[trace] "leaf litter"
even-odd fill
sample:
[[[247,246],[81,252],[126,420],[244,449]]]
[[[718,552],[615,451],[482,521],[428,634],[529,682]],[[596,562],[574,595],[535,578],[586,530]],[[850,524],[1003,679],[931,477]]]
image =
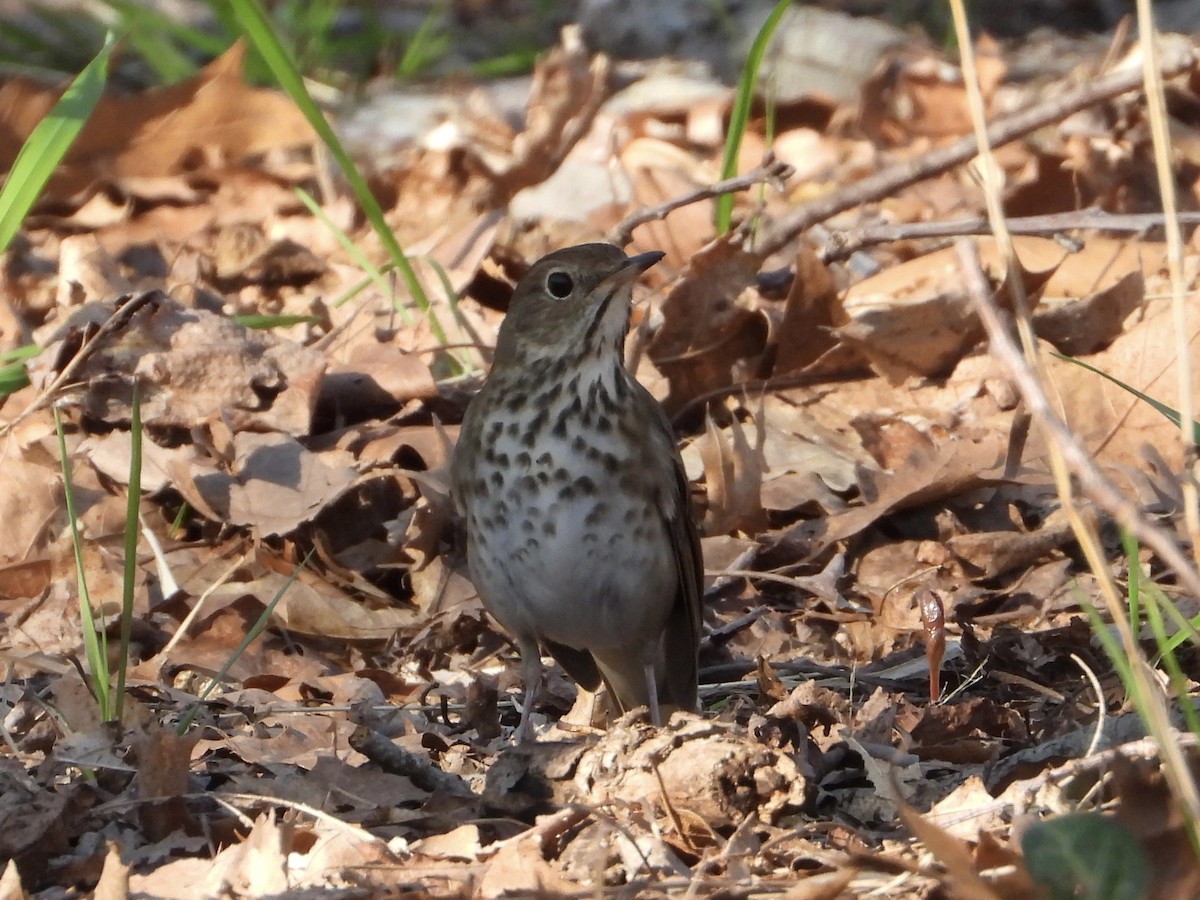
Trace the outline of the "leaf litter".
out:
[[[628,213],[684,195],[714,180],[729,92],[712,82],[693,84],[650,66],[633,86],[617,92],[611,63],[568,36],[535,70],[519,128],[476,96],[450,95],[448,120],[418,141],[363,161],[434,305],[422,315],[388,276],[372,281],[291,190],[302,185],[374,263],[383,255],[340,186],[329,181],[307,128],[279,94],[244,86],[237,47],[181,86],[114,99],[128,128],[100,112],[5,259],[1,350],[38,342],[28,386],[5,400],[0,601],[6,669],[0,814],[4,896],[60,896],[72,886],[114,896],[254,896],[314,890],[459,896],[633,889],[648,895],[758,890],[816,897],[852,894],[1023,897],[1034,891],[1020,835],[1032,816],[1071,809],[1087,790],[1099,791],[1152,862],[1152,896],[1195,894],[1200,874],[1152,752],[1080,607],[1097,592],[1059,507],[1043,441],[987,347],[951,249],[917,231],[855,250],[843,266],[822,237],[981,215],[983,197],[965,168],[949,168],[828,217],[798,240],[770,238],[790,209],[854,183],[886,163],[913,161],[970,130],[960,79],[948,58],[905,42],[889,51],[890,78],[861,83],[857,101],[781,101],[770,146],[795,168],[784,189],[743,193],[737,208],[777,249],[765,254],[752,229],[714,237],[708,200],[634,229],[633,248],[668,251],[640,289],[629,359],[675,421],[702,523],[708,576],[702,668],[704,718],[679,716],[657,733],[630,716],[597,731],[597,705],[552,670],[534,712],[541,740],[513,746],[516,651],[486,617],[466,578],[444,472],[464,406],[485,367],[513,280],[544,251],[610,233]],[[1164,245],[1081,217],[1079,230],[1018,238],[1021,275],[1041,340],[1177,407]],[[1097,206],[1113,216],[1157,210],[1141,185],[1153,176],[1141,101],[1121,95],[1002,148],[1011,208],[1032,217]],[[128,709],[121,728],[100,722],[83,679],[75,578],[49,404],[63,409],[92,601],[111,624],[119,604],[132,386],[141,391],[145,460]],[[1182,458],[1172,425],[1144,404],[1082,369],[1047,357],[1050,384],[1073,431],[1150,515],[1175,515]],[[980,76],[994,115],[1054,93],[1011,79],[1002,48],[981,40]],[[26,135],[53,95],[16,78],[0,89],[1,134]],[[1178,126],[1197,127],[1195,64],[1168,83]],[[993,239],[977,239],[991,290],[1008,297]],[[276,596],[268,627],[218,680],[233,650]],[[759,164],[767,127],[760,117],[746,143],[743,170]],[[269,331],[246,328],[233,315],[298,315]],[[1192,236],[1186,275],[1195,286],[1200,247]],[[1126,565],[1114,536],[1105,534],[1114,573]],[[1194,617],[1196,598],[1178,596],[1179,612]],[[1100,64],[1085,56],[1071,86]],[[1165,576],[1145,550],[1137,564]]]

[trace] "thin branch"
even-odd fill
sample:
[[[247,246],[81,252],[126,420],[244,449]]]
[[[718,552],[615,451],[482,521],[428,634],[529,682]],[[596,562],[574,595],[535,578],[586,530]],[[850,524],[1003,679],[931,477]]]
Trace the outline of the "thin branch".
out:
[[[609,242],[622,247],[631,240],[633,230],[642,224],[663,219],[678,208],[722,195],[746,190],[758,184],[767,183],[780,186],[793,172],[792,167],[776,158],[769,151],[759,166],[745,174],[718,182],[655,206],[641,208],[628,215],[610,230],[607,236]]]
[[[985,293],[973,287],[974,279],[968,278],[969,293],[990,340],[991,353],[1009,374],[1031,414],[1060,448],[1081,491],[1142,543],[1153,550],[1193,595],[1200,596],[1200,577],[1174,538],[1165,530],[1149,522],[1135,504],[1127,498],[1097,466],[1091,455],[1054,411],[1012,337],[996,306]],[[978,267],[977,258],[968,258],[963,264],[972,268]],[[986,279],[981,275],[980,280],[986,285]]]
[[[985,216],[944,221],[865,225],[860,228],[832,232],[818,252],[824,262],[841,261],[868,247],[905,240],[950,238],[993,233]],[[1140,235],[1167,224],[1162,213],[1132,214],[1111,214],[1095,207],[1074,211],[1007,219],[1010,233],[1026,235],[1059,235],[1069,231],[1090,230],[1127,233]],[[1200,212],[1184,212],[1177,215],[1176,220],[1183,225],[1200,225]]]
[[[757,249],[761,259],[781,249],[798,235],[812,226],[846,210],[886,197],[907,186],[966,162],[978,155],[978,144],[973,133],[918,158],[892,165],[852,185],[795,208],[764,233]],[[1129,68],[1101,76],[1065,93],[997,120],[987,130],[988,144],[993,147],[1005,144],[1090,106],[1142,87],[1142,71],[1137,68]],[[1164,77],[1171,77],[1192,68],[1196,62],[1196,52],[1189,48],[1163,54],[1162,69]]]
[[[61,364],[58,374],[17,417],[6,422],[0,423],[0,434],[8,433],[31,414],[52,402],[56,394],[108,340],[123,330],[138,311],[148,304],[158,303],[164,296],[161,291],[152,290],[129,294],[125,294],[116,298],[114,311],[91,335],[86,337],[73,356]]]

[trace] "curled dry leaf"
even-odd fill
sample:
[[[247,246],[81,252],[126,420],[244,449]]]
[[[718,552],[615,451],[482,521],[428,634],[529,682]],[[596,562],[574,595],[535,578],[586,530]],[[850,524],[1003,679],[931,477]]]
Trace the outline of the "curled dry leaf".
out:
[[[113,423],[128,422],[133,379],[138,381],[142,399],[142,421],[151,426],[193,428],[224,422],[233,430],[251,429],[307,435],[326,363],[323,354],[268,332],[248,329],[222,316],[199,309],[188,309],[159,293],[108,339],[99,343],[74,376],[84,382],[81,403],[86,413],[100,420]],[[73,339],[81,323],[109,320],[116,305],[107,301],[82,306],[50,340],[46,351],[30,365],[31,381],[47,385],[55,374],[47,369],[66,343]]]
[[[808,245],[802,243],[797,251],[794,276],[778,324],[772,329],[771,342],[776,349],[771,374],[780,375],[802,369],[818,360],[837,343],[829,329],[846,324],[847,319],[832,272]]]
[[[864,447],[861,436],[846,426],[844,410],[809,406],[817,395],[805,390],[799,390],[766,396],[762,401],[762,416],[766,424],[763,451],[766,468],[762,496],[763,506],[769,510],[795,510],[807,505],[828,513],[842,511],[846,506],[842,497],[851,494],[858,484],[862,470],[879,468]]]
[[[573,809],[560,811],[539,821],[535,827],[501,843],[477,886],[481,895],[491,897],[511,895],[549,896],[570,894],[578,890],[578,885],[565,878],[546,859],[560,843],[570,835],[583,817],[582,810]]]
[[[17,760],[9,755],[0,771],[0,855],[9,862],[3,881],[7,887],[20,882],[19,871],[30,873],[41,871],[45,855],[66,852],[70,842],[69,820],[83,812],[86,802],[83,795],[86,791],[82,785],[64,785],[61,791],[34,790],[34,784]],[[6,893],[5,897],[20,897],[24,895]]]
[[[1041,303],[1033,316],[1036,333],[1066,355],[1088,355],[1107,347],[1121,334],[1125,319],[1145,301],[1148,284],[1155,293],[1163,283],[1167,267],[1166,245],[1140,240],[1134,242],[1092,237],[1081,250],[1066,257],[1046,284]]]
[[[452,231],[476,224],[479,213],[503,208],[523,189],[541,184],[557,170],[569,152],[589,131],[600,108],[611,93],[611,64],[605,55],[591,55],[579,39],[577,28],[564,28],[561,43],[539,61],[534,71],[523,129],[516,133],[498,117],[463,114],[437,132],[435,148],[412,151],[404,165],[381,176],[395,196],[387,219],[407,247],[438,229]]]
[[[663,325],[655,336],[650,349],[651,358],[671,383],[671,393],[663,405],[671,415],[700,395],[733,384],[735,368],[742,360],[760,353],[765,343],[765,328],[760,316],[740,299],[743,291],[752,284],[759,268],[758,256],[742,248],[730,236],[714,240],[692,257],[662,303]]]
[[[14,562],[23,561],[40,554],[55,537],[53,525],[55,518],[63,508],[62,482],[58,470],[44,460],[26,460],[10,443],[0,469],[0,562]]]
[[[761,497],[765,465],[763,455],[764,428],[761,411],[755,418],[756,440],[752,447],[746,435],[746,428],[735,415],[727,428],[718,429],[711,415],[706,415],[706,434],[697,441],[703,462],[708,503],[704,530],[709,534],[739,532],[755,534],[767,525]]]
[[[874,370],[896,383],[911,375],[934,376],[947,374],[982,339],[983,331],[965,287],[955,249],[946,248],[883,271],[849,288],[843,306],[851,322],[833,331],[838,338],[858,350]],[[1026,294],[1034,298],[1068,253],[1057,241],[1018,235],[1014,240]],[[1004,266],[994,239],[980,238],[980,253],[992,284],[997,286],[997,297],[1006,298]]]
[[[282,589],[282,597],[274,611],[275,618],[288,630],[329,639],[350,640],[388,640],[403,628],[412,627],[424,619],[423,612],[405,606],[389,605],[372,608],[342,593],[335,588],[316,579],[298,579],[284,590],[286,576],[268,579],[275,582],[273,592],[259,594],[264,603]]]
[[[950,139],[969,132],[971,127],[965,85],[960,70],[937,55],[926,54],[914,59],[910,53],[908,59],[894,59],[878,67],[875,74],[863,87],[859,124],[869,134],[887,143],[907,143],[917,138]],[[989,101],[1006,74],[1007,66],[999,54],[996,42],[985,34],[976,42],[976,72],[985,103]]]
[[[169,448],[144,438],[142,444],[142,467],[140,475],[141,491],[147,494],[154,494],[173,484],[174,473],[185,471],[191,466],[198,465],[203,467],[207,464],[196,444],[183,444]],[[129,431],[112,431],[103,435],[92,435],[80,442],[77,453],[114,484],[127,484],[129,479],[130,459],[132,442]]]
[[[25,562],[20,562],[9,565],[0,565],[0,600],[7,600],[37,597],[48,587],[52,574],[52,565],[50,559],[36,559]]]
[[[586,134],[602,104],[611,93],[611,64],[605,55],[592,55],[584,45],[577,27],[563,28],[561,43],[535,68],[523,131],[514,137],[507,161],[490,167],[492,178],[488,207],[502,207],[522,188],[542,182],[556,170],[572,147]]]
[[[935,434],[916,441],[902,460],[898,460],[891,471],[862,471],[860,489],[867,502],[826,518],[802,522],[780,534],[780,545],[809,558],[835,543],[855,535],[883,516],[900,508],[917,505],[1004,480],[1004,463],[1007,446],[1005,436],[991,429],[972,428],[959,434]]]
[[[1176,471],[1185,464],[1178,428],[1152,406],[1105,378],[1068,362],[1048,357],[1046,363],[1056,399],[1063,404],[1065,420],[1103,466],[1109,467],[1110,475],[1123,480],[1122,468],[1149,470],[1143,448],[1154,447],[1169,468]],[[1149,304],[1142,315],[1129,319],[1130,325],[1109,347],[1086,360],[1093,367],[1175,409],[1180,408],[1176,323],[1169,304]],[[1200,392],[1200,368],[1192,366],[1192,393]]]
[[[1054,511],[1038,529],[1030,533],[1016,531],[976,532],[951,536],[946,542],[947,549],[961,563],[966,575],[976,580],[988,580],[1032,565],[1052,551],[1073,543],[1075,539],[1067,514],[1059,509]]]
[[[316,453],[308,450],[293,438],[283,434],[239,431],[232,438],[233,471],[227,471],[211,460],[196,457],[190,460],[172,459],[169,464],[173,485],[194,507],[213,520],[249,526],[261,537],[289,534],[301,525],[310,521],[351,486],[357,474],[347,453],[337,450]]]

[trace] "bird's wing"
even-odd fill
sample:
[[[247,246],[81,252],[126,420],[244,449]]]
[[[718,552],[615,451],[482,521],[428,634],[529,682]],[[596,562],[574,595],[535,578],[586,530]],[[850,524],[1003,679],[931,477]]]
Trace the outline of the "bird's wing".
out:
[[[661,510],[669,535],[678,577],[677,595],[665,631],[665,652],[667,663],[667,679],[671,697],[680,708],[695,710],[697,706],[698,651],[702,630],[703,560],[698,530],[686,475],[677,447],[671,446],[669,458],[673,459],[670,490],[665,491]],[[668,434],[672,434],[669,424],[663,415]]]

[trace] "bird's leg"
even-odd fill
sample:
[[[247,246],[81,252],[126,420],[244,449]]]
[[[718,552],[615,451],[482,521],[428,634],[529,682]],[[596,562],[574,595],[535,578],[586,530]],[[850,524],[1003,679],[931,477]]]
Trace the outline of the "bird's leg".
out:
[[[661,727],[662,724],[657,691],[655,667],[653,661],[647,661],[643,666],[648,698],[648,705],[652,724],[656,727]]]
[[[518,741],[523,742],[534,740],[531,719],[534,703],[540,687],[542,676],[542,666],[539,647],[536,641],[530,642],[520,640],[518,645],[522,662],[522,678],[524,686],[524,696],[520,722],[517,733]]]

